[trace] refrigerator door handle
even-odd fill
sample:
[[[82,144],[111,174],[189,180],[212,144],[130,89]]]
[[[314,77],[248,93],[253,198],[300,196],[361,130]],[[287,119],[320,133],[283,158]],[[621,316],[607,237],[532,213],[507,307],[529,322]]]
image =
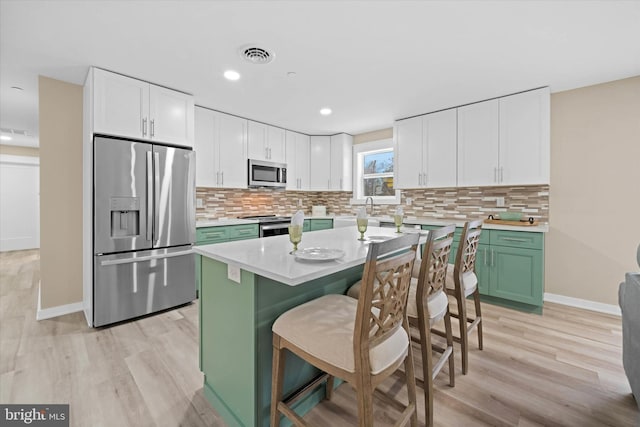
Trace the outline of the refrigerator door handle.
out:
[[[190,249],[190,250],[183,251],[165,254],[151,255],[148,256],[134,257],[122,259],[101,261],[100,266],[108,266],[141,262],[160,259],[170,258],[180,256],[189,255],[194,253],[194,251]]]
[[[146,155],[146,163],[147,175],[146,192],[147,196],[146,207],[146,212],[147,216],[146,221],[146,238],[148,241],[152,241],[153,225],[153,213],[154,209],[153,202],[153,175],[152,152],[147,150]]]
[[[154,237],[154,241],[157,242],[159,241],[159,215],[160,209],[159,205],[160,201],[160,169],[159,171],[160,163],[160,155],[158,152],[154,152],[154,217],[153,223]]]

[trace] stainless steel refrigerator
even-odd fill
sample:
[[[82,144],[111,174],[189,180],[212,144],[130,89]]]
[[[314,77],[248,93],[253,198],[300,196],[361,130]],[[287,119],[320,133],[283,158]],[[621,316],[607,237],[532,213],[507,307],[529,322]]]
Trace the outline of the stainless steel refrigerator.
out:
[[[102,326],[184,304],[195,299],[195,259],[191,248],[195,241],[195,162],[194,151],[148,143],[96,136],[94,140],[94,255],[93,286],[93,326]]]

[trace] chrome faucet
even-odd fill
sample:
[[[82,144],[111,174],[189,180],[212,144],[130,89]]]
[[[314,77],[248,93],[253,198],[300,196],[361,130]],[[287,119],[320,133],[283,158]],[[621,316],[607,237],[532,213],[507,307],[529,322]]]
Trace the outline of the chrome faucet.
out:
[[[369,201],[371,201],[371,212],[367,215],[372,216],[373,216],[374,212],[374,201],[372,197],[370,196],[365,199],[365,210],[367,210],[367,206]]]

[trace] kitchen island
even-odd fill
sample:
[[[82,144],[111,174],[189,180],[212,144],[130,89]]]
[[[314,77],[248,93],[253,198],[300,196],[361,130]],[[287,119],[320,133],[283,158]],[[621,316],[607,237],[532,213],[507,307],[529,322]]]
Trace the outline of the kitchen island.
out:
[[[202,280],[200,298],[200,367],[204,375],[204,395],[229,426],[265,426],[269,424],[272,348],[272,324],[280,314],[302,303],[329,293],[342,294],[361,277],[370,242],[357,240],[359,234],[354,227],[318,231],[303,234],[299,249],[315,247],[344,250],[344,257],[329,261],[303,261],[290,254],[292,246],[287,235],[194,247],[194,251],[202,256]],[[319,371],[289,353],[286,364],[284,394],[294,391],[318,375]],[[303,415],[324,397],[324,390],[320,388],[299,402],[295,409]],[[378,236],[396,237],[395,229],[372,227],[365,234],[373,239]]]

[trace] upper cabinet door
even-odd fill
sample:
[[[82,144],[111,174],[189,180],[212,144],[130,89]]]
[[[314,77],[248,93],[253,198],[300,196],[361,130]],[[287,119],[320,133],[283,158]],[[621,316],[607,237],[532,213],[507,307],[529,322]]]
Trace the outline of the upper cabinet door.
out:
[[[329,190],[330,186],[331,156],[331,142],[329,136],[310,136],[310,160],[310,170],[309,189],[319,191]]]
[[[249,120],[248,121],[248,158],[255,160],[268,160],[267,137],[267,125]]]
[[[286,159],[285,153],[286,149],[285,136],[285,131],[284,129],[272,126],[267,126],[267,146],[268,160],[279,163],[285,163]]]
[[[395,189],[416,188],[423,186],[424,171],[423,166],[423,116],[419,116],[412,118],[396,121],[394,127],[394,136],[395,140],[394,155],[394,185]]]
[[[299,179],[299,190],[309,190],[310,172],[310,136],[298,133],[296,149],[296,166],[297,170],[296,174]]]
[[[218,170],[219,155],[214,151],[218,148],[214,146],[215,112],[204,108],[195,107],[195,138],[194,149],[196,153],[196,187],[215,187],[218,185],[217,178],[219,177]]]
[[[250,159],[270,161],[280,163],[285,163],[285,131],[283,129],[253,121],[248,121],[248,147]]]
[[[499,148],[498,111],[498,100],[494,99],[458,108],[458,186],[490,186],[499,184],[498,152]]]
[[[287,175],[287,190],[309,190],[309,136],[290,131],[286,131],[286,153]]]
[[[219,155],[219,186],[227,188],[248,188],[247,139],[247,120],[228,114],[216,112],[215,129],[214,133]]]
[[[150,108],[149,117],[149,137],[155,141],[162,142],[184,146],[193,147],[194,119],[194,102],[192,96],[176,91],[153,85],[149,85],[149,104]]]
[[[145,82],[103,70],[94,68],[94,133],[135,138],[139,139],[148,137],[150,130],[148,114],[149,98],[149,84]]]
[[[353,140],[352,136],[343,133],[341,134],[330,136],[331,150],[331,161],[330,184],[329,189],[337,191],[352,191],[352,152]]]
[[[499,176],[501,184],[516,185],[539,184],[548,184],[550,180],[550,97],[549,88],[544,88],[500,98],[500,119],[499,123],[500,131],[500,167]]]
[[[425,148],[426,153],[424,168],[423,184],[430,188],[453,187],[457,185],[457,109],[449,109],[424,116],[423,129],[426,143]]]

